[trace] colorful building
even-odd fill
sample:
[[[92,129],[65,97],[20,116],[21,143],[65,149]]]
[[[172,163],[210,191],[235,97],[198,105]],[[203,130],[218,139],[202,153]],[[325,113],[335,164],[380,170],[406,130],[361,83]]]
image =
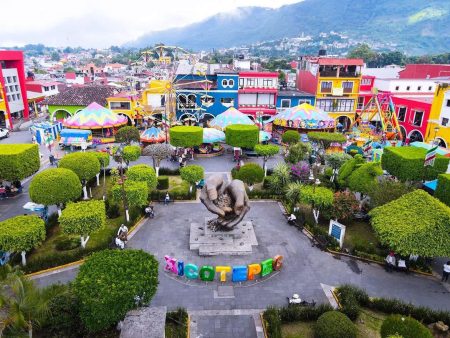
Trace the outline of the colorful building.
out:
[[[277,112],[280,112],[286,109],[297,106],[303,103],[307,103],[314,106],[315,102],[315,98],[312,94],[297,90],[287,89],[285,90],[279,90],[277,95],[276,108]]]
[[[45,96],[50,96],[55,95],[59,93],[59,88],[57,87],[61,84],[59,83],[54,81],[42,80],[31,80],[26,82],[26,86],[27,90],[33,92],[42,94]]]
[[[450,77],[446,80],[442,80],[437,84],[434,96],[425,136],[425,142],[437,142],[441,147],[450,148]]]
[[[128,125],[134,124],[137,120],[141,119],[142,115],[139,109],[140,105],[139,101],[138,96],[132,93],[121,92],[113,96],[111,96],[106,99],[107,103],[107,107],[114,112],[119,115],[125,116],[128,121]]]
[[[360,59],[330,58],[330,57],[320,56],[318,57],[301,57],[299,63],[299,67],[297,79],[297,88],[316,97],[315,106],[330,114],[339,123],[346,129],[354,122],[355,114],[358,104],[358,96],[361,79],[361,69],[364,60]]]
[[[450,77],[450,65],[446,64],[407,64],[404,69],[399,72],[399,78],[402,79],[406,78],[407,79],[427,79],[441,77]]]
[[[147,86],[142,92],[140,104],[142,112],[142,115],[153,115],[160,120],[164,114],[168,114],[167,118],[172,120],[175,116],[176,104],[176,97],[175,90],[172,83],[167,80],[151,80]]]
[[[0,128],[2,128],[6,127],[6,125],[9,114],[7,113],[5,95],[4,93],[2,84],[0,82]]]
[[[3,88],[4,98],[4,108],[0,110],[0,121],[4,121],[5,126],[8,128],[13,128],[13,120],[16,119],[23,118],[27,119],[29,116],[29,112],[25,80],[26,79],[25,75],[23,53],[22,51],[0,51],[0,83]]]

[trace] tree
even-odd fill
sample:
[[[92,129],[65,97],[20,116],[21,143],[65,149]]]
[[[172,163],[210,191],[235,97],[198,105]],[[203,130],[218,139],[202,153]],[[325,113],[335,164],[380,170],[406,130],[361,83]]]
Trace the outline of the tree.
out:
[[[129,162],[135,161],[140,158],[141,152],[141,148],[138,146],[130,145],[123,147],[123,159],[126,163],[128,166]]]
[[[269,145],[271,144],[266,145],[259,144],[255,145],[254,150],[258,155],[263,157],[263,162],[264,176],[267,176],[267,169],[266,165],[268,158],[275,155],[279,153],[279,147],[275,145]]]
[[[304,185],[301,190],[300,201],[306,204],[311,204],[313,211],[313,216],[317,225],[319,217],[320,210],[324,208],[328,208],[332,206],[334,198],[333,192],[329,189],[322,187],[317,187],[309,185]]]
[[[294,182],[288,184],[285,190],[285,194],[286,198],[290,203],[291,205],[296,206],[296,204],[300,202],[301,191],[304,185],[298,182]]]
[[[312,148],[310,144],[308,143],[301,142],[297,142],[295,143],[290,145],[287,152],[286,161],[290,163],[295,164],[303,160],[307,159],[309,154],[311,154]]]
[[[375,208],[397,199],[406,194],[414,190],[414,186],[412,185],[397,181],[386,179],[381,179],[377,184],[373,185],[371,190],[368,194],[370,197],[370,204],[371,208]]]
[[[346,136],[340,133],[320,132],[309,132],[308,135],[309,140],[313,141],[320,144],[323,149],[326,149],[330,147],[332,143],[343,143],[347,141],[347,140]]]
[[[0,144],[0,181],[5,180],[12,182],[22,180],[38,171],[40,167],[40,159],[38,145],[34,144]]]
[[[275,192],[280,193],[286,188],[291,181],[291,171],[289,166],[285,164],[280,162],[281,163],[277,163],[273,170],[273,171],[269,185],[271,189]]]
[[[146,183],[148,187],[149,192],[155,189],[157,185],[157,178],[155,172],[153,168],[145,164],[140,164],[131,167],[128,169],[127,174],[128,179],[134,181],[141,181]]]
[[[377,54],[372,50],[368,44],[364,43],[360,44],[359,44],[353,49],[348,53],[348,57],[351,58],[359,58],[363,59],[366,64],[369,64],[375,61]]]
[[[54,61],[58,61],[60,60],[60,56],[58,52],[54,51],[56,52],[52,52],[51,55],[51,60]]]
[[[36,215],[24,216],[16,216],[0,222],[0,250],[8,252],[21,252],[22,260],[22,265],[26,265],[26,252],[40,245],[45,239],[46,233],[44,221]]]
[[[348,186],[348,182],[347,181],[349,177],[353,172],[355,170],[361,165],[365,163],[365,161],[363,157],[360,154],[356,155],[352,158],[348,159],[347,161],[343,163],[339,170],[338,177],[338,181],[339,185],[344,186]]]
[[[300,141],[300,134],[296,131],[292,130],[288,130],[282,134],[282,142],[289,145],[296,143]]]
[[[80,235],[82,249],[85,248],[91,233],[105,226],[106,222],[106,217],[105,202],[103,201],[94,200],[75,203],[69,203],[62,213],[59,219],[60,226],[64,233],[69,234],[75,234]]]
[[[450,208],[424,191],[418,189],[384,205],[376,208],[370,211],[371,223],[381,242],[402,255],[416,254],[425,257],[448,257],[450,254],[450,222]]]
[[[72,170],[76,174],[80,180],[83,186],[84,199],[88,199],[86,185],[88,181],[95,177],[100,170],[100,163],[97,158],[93,153],[89,152],[78,152],[65,155],[59,162],[59,168],[64,168]]]
[[[57,205],[59,215],[61,212],[61,205],[70,201],[74,201],[80,198],[82,186],[78,177],[73,171],[63,168],[49,168],[35,175],[30,183],[29,192],[30,198],[33,202],[47,206],[50,205]]]
[[[124,318],[127,312],[142,305],[148,305],[156,292],[158,283],[158,261],[151,255],[141,250],[105,250],[91,255],[82,266],[73,284],[75,294],[80,299],[80,315],[83,322],[89,331],[98,331],[108,328]]]
[[[130,206],[143,206],[147,204],[148,192],[148,185],[144,182],[138,182],[130,180],[124,181],[124,188],[127,201]],[[123,200],[122,188],[121,184],[116,184],[111,188],[111,192],[112,198],[115,203],[118,203]]]
[[[332,152],[334,153],[326,154],[325,156],[325,160],[328,165],[333,169],[338,169],[347,161],[353,158],[352,157],[352,156],[348,154],[343,152],[342,153]]]
[[[203,142],[203,128],[195,126],[176,126],[171,128],[170,128],[169,132],[170,136],[170,145],[177,147],[188,148],[201,145]]]
[[[110,157],[109,153],[98,151],[100,152],[96,152],[92,153],[98,158],[101,168],[103,172],[103,200],[107,199],[106,198],[106,168],[109,166],[110,162]],[[97,186],[99,186],[100,185],[99,178],[100,173],[99,173],[95,176],[97,176]]]
[[[379,163],[370,162],[363,164],[356,169],[351,174],[348,178],[348,186],[351,190],[355,192],[359,192],[362,194],[369,194],[378,183],[377,177],[383,174],[383,171]]]
[[[341,312],[337,311],[329,311],[324,313],[318,318],[314,328],[315,337],[324,338],[357,338],[357,329],[355,325],[346,315]]]
[[[259,143],[259,131],[258,127],[254,125],[249,125],[235,124],[233,125],[229,125],[226,129],[225,133],[226,137],[226,143],[231,146],[243,148],[252,149]]]
[[[124,126],[118,130],[115,136],[115,138],[116,142],[121,143],[125,143],[123,144],[130,145],[133,141],[135,142],[139,142],[140,140],[140,135],[139,131],[136,127],[132,126]]]
[[[204,178],[204,169],[202,166],[196,165],[189,165],[180,169],[180,175],[182,179],[190,183],[190,192],[192,192],[192,185]]]
[[[167,158],[173,154],[173,147],[169,144],[152,144],[145,147],[142,152],[144,156],[151,156],[153,159],[154,166],[156,171],[156,176],[159,176],[159,170],[161,161]]]
[[[434,196],[449,206],[450,206],[450,174],[440,174],[438,177],[438,181],[436,190]]]
[[[4,280],[0,281],[0,302],[2,309],[2,321],[0,331],[0,335],[4,334],[8,337],[23,337],[27,331],[28,337],[32,337],[34,328],[42,323],[51,313],[49,304],[59,291],[57,287],[38,288],[33,282],[19,272],[15,271],[9,271]]]
[[[311,169],[308,161],[301,161],[291,166],[291,173],[294,178],[302,182],[306,182],[309,178]]]
[[[359,209],[359,205],[354,194],[348,191],[339,191],[334,194],[334,199],[332,207],[332,213],[331,211],[332,216],[337,220],[346,220],[351,218]]]
[[[264,177],[264,170],[258,164],[254,163],[248,163],[246,164],[240,168],[237,174],[237,179],[241,180],[248,185],[250,190],[252,190],[255,183],[259,183],[263,181]]]

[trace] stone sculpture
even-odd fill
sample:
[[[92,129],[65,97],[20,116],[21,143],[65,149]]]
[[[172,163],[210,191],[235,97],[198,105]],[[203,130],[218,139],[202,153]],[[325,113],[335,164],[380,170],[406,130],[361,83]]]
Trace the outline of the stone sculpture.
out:
[[[248,196],[247,196],[244,183],[240,180],[234,179],[229,183],[224,180],[221,175],[214,175],[207,179],[205,184],[201,191],[200,198],[201,202],[205,205],[208,210],[218,216],[217,218],[209,221],[208,226],[215,231],[230,231],[241,221],[250,209]]]

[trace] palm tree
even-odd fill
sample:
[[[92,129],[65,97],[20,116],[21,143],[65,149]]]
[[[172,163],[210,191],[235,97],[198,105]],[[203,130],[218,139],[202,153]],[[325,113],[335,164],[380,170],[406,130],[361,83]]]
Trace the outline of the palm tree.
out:
[[[281,194],[287,186],[291,181],[291,174],[290,167],[286,164],[282,163],[278,163],[274,168],[271,178],[270,183],[270,188],[274,191]]]
[[[27,278],[19,271],[11,269],[6,275],[6,278],[0,282],[0,306],[1,310],[0,315],[1,319],[0,324],[0,336],[4,331],[8,335],[19,336],[27,332],[29,337],[32,338],[33,328],[39,325],[50,313],[49,303],[59,290],[54,288],[50,288],[40,289],[36,287],[32,281]]]
[[[302,185],[302,184],[298,182],[293,182],[295,183],[291,183],[286,187],[285,192],[285,193],[287,200],[291,203],[294,208],[296,205],[300,200]]]

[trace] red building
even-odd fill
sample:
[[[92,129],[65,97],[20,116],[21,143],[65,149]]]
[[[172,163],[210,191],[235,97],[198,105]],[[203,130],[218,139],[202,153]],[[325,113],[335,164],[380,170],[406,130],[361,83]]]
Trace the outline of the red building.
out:
[[[5,111],[0,111],[0,123],[4,123],[7,128],[12,128],[14,119],[25,118],[29,118],[29,112],[25,80],[26,80],[24,66],[23,51],[0,51],[0,82],[2,86],[5,99]]]
[[[400,97],[392,96],[392,99],[400,126],[403,140],[407,143],[418,141],[423,142],[425,139],[425,135],[430,114],[433,98],[431,97]]]
[[[262,115],[264,120],[264,116],[268,117],[276,114],[276,104],[278,88],[278,72],[272,72],[241,71],[243,72],[239,72],[238,109],[242,112],[249,115],[254,118],[257,118],[257,113]]]
[[[446,77],[450,76],[450,65],[446,64],[409,64],[404,67],[406,68],[399,72],[399,79],[427,79],[439,77]]]
[[[369,103],[369,101],[373,95],[374,91],[375,76],[366,75],[362,75],[360,84],[358,100],[357,107],[356,111],[359,112]]]

